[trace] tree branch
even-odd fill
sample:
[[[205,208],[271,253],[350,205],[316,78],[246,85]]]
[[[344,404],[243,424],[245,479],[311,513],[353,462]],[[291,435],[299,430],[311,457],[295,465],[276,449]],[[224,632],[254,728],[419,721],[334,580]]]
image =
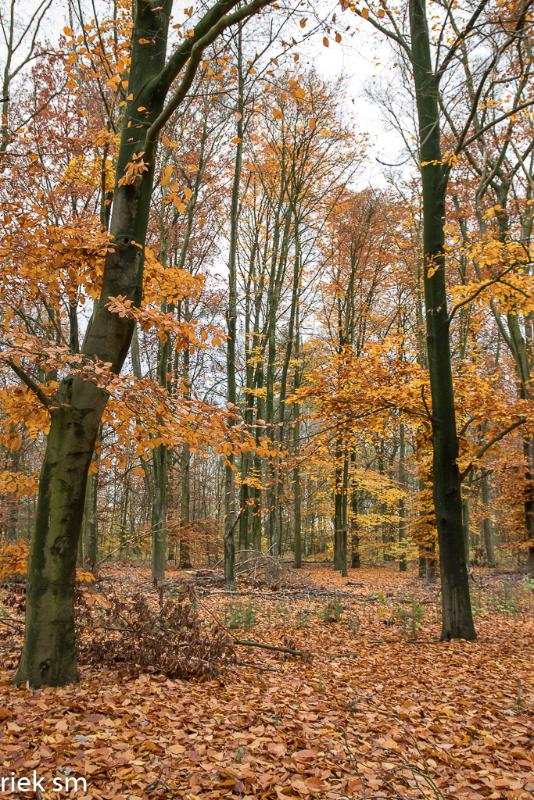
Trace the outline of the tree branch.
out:
[[[232,9],[239,0],[220,0],[202,19],[195,29],[195,35],[181,46],[169,60],[163,71],[156,80],[156,85],[162,84],[163,90],[167,91],[172,82],[187,63],[187,66],[179,86],[161,113],[147,131],[144,150],[146,157],[150,160],[160,132],[163,127],[183,100],[192,84],[205,49],[216,40],[224,30],[245,20],[273,2],[273,0],[255,0],[231,13],[224,13],[225,8]]]
[[[37,397],[46,408],[50,409],[52,405],[51,399],[47,396],[43,390],[33,379],[28,373],[12,361],[7,358],[6,362],[13,370],[19,378]]]
[[[447,324],[450,325],[454,316],[460,308],[470,303],[487,288],[492,285],[501,281],[504,276],[514,269],[516,263],[508,268],[495,278],[481,285],[472,295],[456,305],[454,307],[451,311],[448,317]]]
[[[466,38],[472,31],[478,19],[485,8],[489,4],[489,0],[481,0],[471,17],[448,51],[441,65],[436,70],[436,74],[438,82],[455,55],[458,49],[462,45]]]
[[[460,474],[460,481],[463,481],[468,474],[472,471],[475,465],[475,461],[477,461],[490,449],[498,442],[515,429],[527,422],[526,417],[519,417],[517,420],[505,429],[495,436],[480,449],[477,454],[474,461],[471,462]]]

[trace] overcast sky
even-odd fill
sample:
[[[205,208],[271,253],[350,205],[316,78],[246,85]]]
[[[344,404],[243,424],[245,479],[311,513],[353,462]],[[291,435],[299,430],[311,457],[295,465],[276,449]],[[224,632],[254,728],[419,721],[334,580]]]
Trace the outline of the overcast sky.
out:
[[[366,96],[365,91],[387,81],[391,76],[392,53],[387,42],[373,35],[371,26],[361,20],[354,36],[344,32],[342,43],[338,44],[332,38],[328,49],[322,45],[323,32],[316,34],[299,47],[302,64],[313,64],[322,77],[334,80],[344,74],[348,83],[348,99],[344,114],[353,118],[357,132],[369,134],[370,148],[369,157],[357,183],[383,183],[383,168],[375,158],[389,162],[395,161],[402,149],[401,137],[386,126],[380,108]],[[61,0],[53,0],[43,32],[53,41],[68,22],[67,3]],[[19,0],[21,12],[26,18],[35,11],[37,0]],[[314,6],[317,12],[336,8],[335,0],[318,0]],[[173,13],[180,21],[183,17],[183,9],[188,5],[194,5],[181,0],[174,3]],[[343,28],[357,19],[352,15],[337,14]],[[0,5],[4,6],[5,2],[0,1]]]

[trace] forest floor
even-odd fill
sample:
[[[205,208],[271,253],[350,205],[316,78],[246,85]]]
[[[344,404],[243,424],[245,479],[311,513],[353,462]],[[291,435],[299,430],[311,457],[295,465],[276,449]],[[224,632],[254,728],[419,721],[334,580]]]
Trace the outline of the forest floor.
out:
[[[349,579],[342,578],[329,567],[308,565],[282,589],[250,587],[234,598],[211,586],[198,591],[201,614],[218,616],[238,637],[306,651],[306,658],[252,647],[239,647],[237,662],[212,679],[183,681],[146,673],[131,679],[108,668],[84,667],[80,685],[33,691],[10,684],[20,640],[18,623],[0,629],[0,776],[38,775],[44,787],[36,792],[1,794],[12,797],[140,798],[230,798],[275,800],[365,798],[486,798],[524,800],[534,797],[534,592],[521,576],[478,572],[472,585],[478,641],[439,643],[439,589],[418,579],[413,572],[400,574],[392,568],[352,570]],[[113,565],[104,572],[119,591],[151,590],[148,568]],[[67,795],[53,790],[54,777],[84,776],[88,788]],[[187,576],[177,571],[169,573],[166,587],[180,584]],[[0,617],[6,595],[0,591]],[[9,607],[10,620],[18,613]]]

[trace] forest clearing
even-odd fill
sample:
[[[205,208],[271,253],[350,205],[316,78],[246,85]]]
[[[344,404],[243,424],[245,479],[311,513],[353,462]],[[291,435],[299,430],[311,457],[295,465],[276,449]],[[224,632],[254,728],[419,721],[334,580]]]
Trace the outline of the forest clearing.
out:
[[[534,282],[532,250],[534,215],[534,0],[198,0],[187,7],[173,0],[0,0],[0,797],[175,798],[399,798],[524,800],[534,795],[533,686],[534,516]]]

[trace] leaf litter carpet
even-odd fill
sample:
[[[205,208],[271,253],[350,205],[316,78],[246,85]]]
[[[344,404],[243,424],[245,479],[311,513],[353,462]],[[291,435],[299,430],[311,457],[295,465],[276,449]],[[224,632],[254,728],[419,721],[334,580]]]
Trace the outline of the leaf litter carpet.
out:
[[[325,566],[307,566],[289,588],[274,590],[247,587],[235,598],[214,587],[198,593],[201,613],[223,620],[228,627],[244,623],[246,630],[232,630],[239,638],[305,650],[306,658],[252,647],[238,647],[237,662],[214,679],[183,681],[145,673],[133,679],[114,670],[84,667],[80,685],[34,691],[10,685],[21,637],[19,624],[0,628],[0,776],[36,774],[44,778],[45,790],[3,796],[47,798],[62,796],[108,800],[226,798],[276,800],[374,798],[418,798],[524,800],[534,797],[534,630],[531,588],[517,577],[478,573],[473,592],[478,641],[439,643],[439,592],[410,573],[400,574],[391,569],[355,570],[345,580]],[[147,568],[115,566],[105,572],[125,592],[151,588]],[[84,776],[88,790],[69,794],[52,791],[52,779],[57,776]],[[179,584],[185,574],[171,571],[168,584]]]

